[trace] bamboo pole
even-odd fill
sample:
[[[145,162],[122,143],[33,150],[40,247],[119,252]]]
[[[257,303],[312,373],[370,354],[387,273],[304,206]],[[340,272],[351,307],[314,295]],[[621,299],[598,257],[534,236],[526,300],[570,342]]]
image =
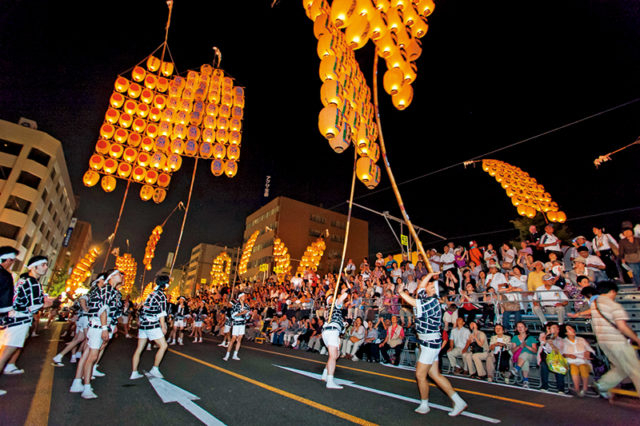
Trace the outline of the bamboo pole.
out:
[[[131,182],[131,177],[129,177],[123,198],[121,204],[118,216],[113,233],[111,235],[109,241],[109,246],[107,252],[105,253],[105,257],[102,268],[103,272],[105,270],[116,236],[119,226],[125,204],[130,186]]]
[[[381,125],[380,112],[379,113],[377,74],[378,74],[378,54],[377,49],[374,56],[373,77],[373,83],[374,105],[376,118],[376,122],[378,127],[379,140],[383,161],[401,212],[403,217],[412,237],[416,243],[417,248],[429,272],[433,274],[433,270],[427,257],[421,241],[407,213],[400,193],[387,156]]]
[[[186,205],[180,232],[177,244],[175,253],[171,264],[169,276],[171,276],[175,265],[181,243],[187,216],[189,210],[192,193],[197,169],[198,159],[199,158],[195,157],[194,167],[192,175],[192,178],[189,191],[187,203]]]

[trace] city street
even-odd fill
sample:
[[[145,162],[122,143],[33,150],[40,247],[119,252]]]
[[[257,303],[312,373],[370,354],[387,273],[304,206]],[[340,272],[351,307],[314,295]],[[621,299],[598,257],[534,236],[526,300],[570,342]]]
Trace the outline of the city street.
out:
[[[430,413],[423,416],[414,413],[417,391],[412,371],[363,362],[341,360],[335,376],[343,382],[344,390],[327,391],[319,379],[326,357],[301,351],[251,343],[244,345],[239,354],[241,361],[223,361],[224,349],[218,346],[220,339],[207,336],[203,344],[193,344],[190,340],[183,346],[171,346],[161,366],[165,380],[151,379],[129,380],[131,356],[136,340],[118,337],[108,347],[100,368],[107,376],[95,379],[93,387],[100,398],[88,401],[68,392],[75,369],[66,356],[64,367],[53,367],[49,361],[62,343],[58,337],[63,323],[56,323],[51,330],[40,330],[40,335],[29,340],[18,365],[26,371],[24,375],[1,377],[0,387],[9,392],[0,399],[0,423],[4,425],[38,424],[63,425],[89,423],[93,425],[132,424],[221,424],[234,425],[259,424],[297,424],[318,425],[351,423],[391,425],[423,424],[427,422],[463,424],[494,423],[517,424],[622,424],[636,418],[637,413],[631,409],[611,406],[607,401],[593,397],[573,398],[503,385],[495,385],[462,378],[453,378],[453,384],[469,405],[468,411],[453,421],[446,413],[451,403],[442,392],[432,387]],[[144,351],[140,371],[151,369],[153,351]]]

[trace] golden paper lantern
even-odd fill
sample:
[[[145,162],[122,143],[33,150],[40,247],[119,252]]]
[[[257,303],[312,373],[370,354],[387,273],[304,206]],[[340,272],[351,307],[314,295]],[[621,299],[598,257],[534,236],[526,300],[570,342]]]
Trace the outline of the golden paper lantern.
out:
[[[116,171],[118,166],[118,162],[115,160],[111,158],[107,158],[104,162],[103,167],[104,172],[108,174],[112,174]]]
[[[161,173],[158,177],[157,184],[161,187],[166,187],[170,184],[171,176],[165,173]]]
[[[105,115],[105,119],[108,123],[113,124],[117,123],[120,115],[120,113],[117,109],[109,108],[106,113]]]
[[[238,169],[237,162],[233,160],[228,160],[225,162],[224,171],[225,175],[230,178],[234,177],[237,173]]]
[[[153,196],[155,191],[153,187],[149,185],[143,185],[140,190],[140,198],[144,201],[146,201],[150,200]]]
[[[88,187],[92,187],[96,185],[100,179],[100,174],[92,170],[87,170],[83,176],[83,184]]]
[[[224,172],[224,167],[225,165],[223,161],[219,159],[213,159],[210,166],[212,174],[217,177],[222,175]]]
[[[130,164],[125,162],[121,162],[118,166],[117,171],[118,176],[122,178],[128,178],[132,170],[132,168]]]
[[[105,192],[111,192],[115,189],[116,185],[116,179],[112,176],[103,176],[101,180],[101,184],[102,188]]]
[[[356,174],[359,180],[362,182],[370,189],[374,188],[379,183],[380,179],[380,169],[370,158],[366,157],[362,157],[357,160],[356,165]]]
[[[91,169],[96,170],[101,170],[103,167],[104,162],[104,158],[97,154],[95,154],[90,157],[89,164]]]
[[[383,85],[385,92],[392,96],[398,94],[404,86],[404,74],[402,70],[398,68],[391,68],[386,71],[383,78]]]
[[[110,147],[110,143],[103,139],[99,139],[101,140],[98,140],[95,146],[95,150],[100,154],[104,155],[108,154]]]

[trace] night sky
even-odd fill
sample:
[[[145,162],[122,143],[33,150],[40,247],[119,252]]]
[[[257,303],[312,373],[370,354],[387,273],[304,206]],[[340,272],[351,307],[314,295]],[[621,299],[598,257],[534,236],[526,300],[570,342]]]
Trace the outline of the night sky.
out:
[[[538,2],[440,0],[430,20],[430,31],[423,39],[413,102],[406,111],[396,111],[384,91],[380,93],[382,129],[397,182],[412,181],[400,187],[413,223],[466,243],[469,235],[510,228],[516,212],[500,186],[479,167],[464,169],[462,162],[640,97],[640,2],[633,0]],[[266,175],[271,175],[271,198],[280,195],[345,212],[351,182],[352,150],[336,155],[317,130],[317,117],[321,107],[316,40],[300,0],[282,0],[272,9],[269,0],[236,1],[176,0],[168,39],[170,51],[180,74],[213,60],[212,45],[222,50],[222,68],[247,90],[239,173],[233,179],[211,175],[208,161],[200,161],[190,211],[178,263],[187,261],[191,248],[200,242],[236,246],[241,244],[245,216],[264,204],[263,190]],[[41,130],[62,141],[74,191],[79,198],[78,218],[92,223],[95,241],[104,240],[112,231],[126,184],[120,180],[114,193],[106,194],[98,187],[86,188],[81,183],[118,73],[125,75],[162,43],[168,8],[163,0],[93,2],[32,0],[5,0],[0,3],[0,119],[16,122],[22,116],[35,120]],[[640,147],[632,147],[596,170],[594,158],[634,141],[640,134],[640,101],[622,108],[489,156],[521,167],[543,184],[567,215],[572,232],[589,236],[593,221],[606,224],[615,235],[623,219],[637,220],[639,209],[593,219],[570,219],[615,210],[637,207],[640,190],[636,176]],[[139,185],[132,185],[115,245],[123,248],[127,237],[139,264],[149,234],[181,200],[186,201],[194,160],[185,158],[182,169],[173,176],[166,201],[159,205],[138,199]],[[357,182],[356,203],[401,216],[385,172],[379,186],[372,192]],[[400,250],[383,219],[355,207],[354,216],[370,221],[370,252]],[[174,215],[156,249],[155,270],[174,249],[182,217]],[[372,83],[373,43],[356,52],[362,71]],[[474,238],[481,242],[499,242],[515,236],[512,232]],[[446,171],[415,179],[456,163]],[[442,244],[427,236],[424,245]]]

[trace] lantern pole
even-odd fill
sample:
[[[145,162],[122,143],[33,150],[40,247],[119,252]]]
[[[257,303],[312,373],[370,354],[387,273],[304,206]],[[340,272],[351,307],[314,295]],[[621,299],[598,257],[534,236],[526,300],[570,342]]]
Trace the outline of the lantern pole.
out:
[[[122,200],[120,209],[114,230],[109,240],[109,246],[107,251],[105,255],[105,258],[103,263],[102,270],[106,270],[106,265],[113,246],[114,241],[118,230],[121,218],[127,197],[130,186],[131,181],[131,177],[129,177],[123,198]]]
[[[426,254],[421,241],[407,213],[400,193],[387,156],[381,125],[378,98],[378,52],[377,48],[374,55],[373,78],[373,87],[374,103],[376,118],[376,122],[378,127],[379,141],[384,164],[388,175],[401,212],[403,217],[412,237],[416,243],[417,248],[424,261],[425,265],[430,273],[434,272],[432,267]]]
[[[350,224],[352,212],[353,202],[355,187],[356,176],[357,152],[354,147],[354,160],[353,171],[350,195],[347,219],[345,230],[345,239],[344,241],[342,255],[338,278],[336,282],[336,286],[334,290],[329,316],[327,318],[331,319],[335,306],[338,290],[340,286],[340,280],[342,276],[342,272],[346,255],[346,251],[347,247],[350,228]]]
[[[182,238],[187,216],[188,214],[192,193],[196,174],[198,161],[198,157],[195,157],[194,167],[188,197],[187,203],[186,205],[180,232],[177,244],[176,249],[172,262],[169,275],[171,277],[174,267],[178,254]]]
[[[165,36],[163,44],[163,48],[161,56],[161,61],[164,61],[164,59],[166,51],[168,39],[168,35],[171,19],[173,4],[173,0],[167,0],[167,5],[169,10],[168,17],[165,29]]]

